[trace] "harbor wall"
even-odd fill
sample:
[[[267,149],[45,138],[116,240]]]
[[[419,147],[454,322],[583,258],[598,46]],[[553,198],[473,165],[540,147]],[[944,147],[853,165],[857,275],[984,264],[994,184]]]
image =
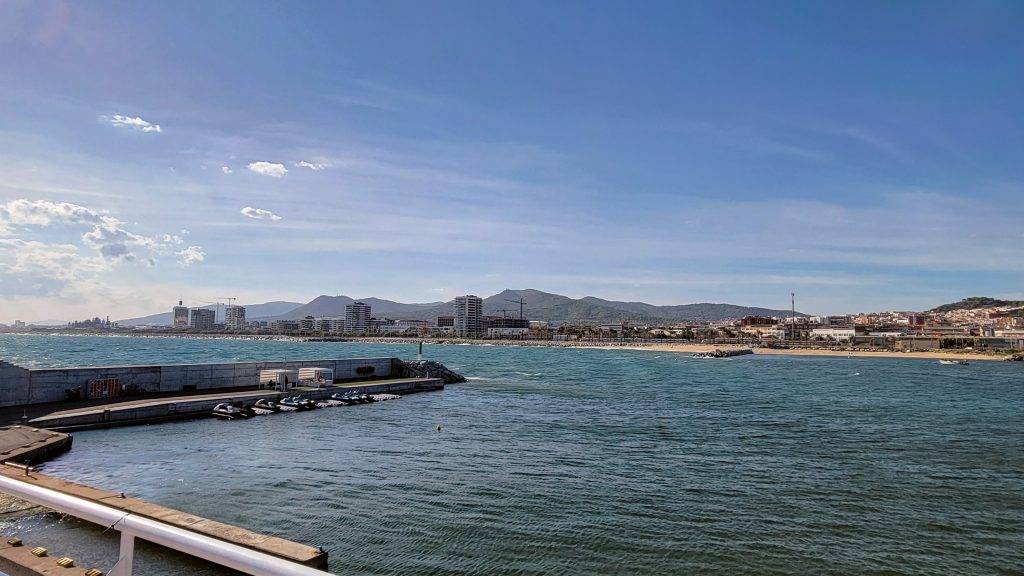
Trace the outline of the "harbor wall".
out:
[[[401,359],[385,357],[292,361],[238,362],[230,363],[182,364],[34,369],[28,369],[0,361],[0,407],[15,406],[63,401],[71,399],[92,399],[110,397],[102,390],[115,390],[114,397],[126,397],[157,393],[208,391],[229,388],[254,388],[258,386],[261,371],[274,369],[297,370],[301,368],[320,367],[333,370],[335,381],[391,377],[401,370]]]
[[[279,402],[284,395],[299,396],[315,400],[327,400],[332,394],[351,392],[366,394],[380,394],[387,393],[403,395],[444,389],[444,382],[438,378],[418,379],[403,379],[372,381],[310,389],[294,389],[285,394],[270,390],[242,392],[230,392],[232,398],[226,398],[227,394],[217,394],[182,398],[156,399],[139,403],[132,402],[50,414],[31,420],[29,424],[50,430],[71,431],[160,422],[210,416],[211,410],[219,403],[236,400],[251,404],[262,398]]]

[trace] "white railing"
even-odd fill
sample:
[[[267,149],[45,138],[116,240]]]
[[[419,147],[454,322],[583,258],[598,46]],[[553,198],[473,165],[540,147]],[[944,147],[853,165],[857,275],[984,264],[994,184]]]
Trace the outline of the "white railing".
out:
[[[262,552],[244,547],[79,497],[5,476],[0,474],[0,491],[81,519],[117,530],[121,532],[119,558],[109,575],[114,576],[131,576],[134,551],[134,541],[137,537],[213,563],[256,576],[324,576],[328,573]]]

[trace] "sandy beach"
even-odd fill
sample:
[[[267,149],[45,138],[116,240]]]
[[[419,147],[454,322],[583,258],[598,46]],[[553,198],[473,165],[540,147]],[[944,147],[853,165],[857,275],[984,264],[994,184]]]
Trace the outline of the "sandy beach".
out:
[[[842,357],[902,358],[942,360],[942,359],[980,361],[1003,361],[1006,357],[980,353],[947,351],[937,352],[924,351],[912,352],[884,351],[855,351],[816,349],[787,349],[753,348],[754,354],[765,355],[837,356]],[[709,352],[718,349],[727,349],[745,348],[741,346],[689,344],[678,343],[657,343],[653,344],[617,346],[593,346],[599,348],[626,348],[686,353]]]

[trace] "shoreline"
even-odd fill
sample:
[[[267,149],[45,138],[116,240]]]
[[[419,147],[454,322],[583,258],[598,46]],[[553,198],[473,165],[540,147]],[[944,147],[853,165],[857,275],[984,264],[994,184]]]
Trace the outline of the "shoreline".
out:
[[[755,355],[823,356],[834,357],[911,359],[942,360],[964,360],[998,362],[1006,361],[1006,357],[970,352],[937,352],[923,351],[905,352],[881,350],[877,351],[857,350],[852,351],[820,349],[793,349],[751,348]],[[747,348],[743,346],[729,345],[675,344],[653,344],[618,347],[614,349],[629,348],[643,350],[683,353],[709,352],[719,349],[725,350]]]
[[[6,332],[12,335],[56,336],[69,337],[91,336],[117,338],[172,338],[198,340],[283,341],[315,343],[319,342],[387,344],[417,344],[457,346],[464,345],[482,346],[568,348],[629,350],[643,350],[691,354],[711,351],[750,348],[755,355],[779,355],[906,359],[983,361],[990,362],[1008,361],[1016,353],[998,354],[950,350],[933,351],[857,350],[814,348],[771,348],[732,344],[704,344],[680,342],[562,341],[550,340],[498,340],[428,337],[424,338],[404,337],[351,337],[322,340],[314,336],[275,335],[150,333],[128,334],[59,332],[44,333],[34,332],[21,333]]]

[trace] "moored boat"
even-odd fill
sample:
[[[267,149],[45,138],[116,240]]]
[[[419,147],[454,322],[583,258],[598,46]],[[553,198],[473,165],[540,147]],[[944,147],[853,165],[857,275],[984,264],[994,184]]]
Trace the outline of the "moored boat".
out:
[[[281,411],[281,407],[274,401],[267,399],[259,399],[253,404],[252,408],[256,414],[262,415],[266,415],[279,412]]]
[[[249,418],[254,414],[251,410],[244,407],[235,405],[231,403],[220,403],[213,408],[212,412],[214,416],[225,420],[244,419]]]
[[[266,399],[260,399],[255,402],[253,407],[271,411],[276,412],[280,411],[280,407],[277,403],[272,400]]]
[[[330,398],[331,400],[339,402],[344,405],[351,405],[359,403],[355,398],[352,397],[350,393],[334,393]]]
[[[304,398],[300,396],[292,396],[281,399],[279,404],[283,407],[288,407],[300,410],[310,410],[317,407],[315,402],[309,399]]]
[[[940,364],[949,365],[967,365],[970,363],[966,360],[952,360],[942,359],[938,361]]]

